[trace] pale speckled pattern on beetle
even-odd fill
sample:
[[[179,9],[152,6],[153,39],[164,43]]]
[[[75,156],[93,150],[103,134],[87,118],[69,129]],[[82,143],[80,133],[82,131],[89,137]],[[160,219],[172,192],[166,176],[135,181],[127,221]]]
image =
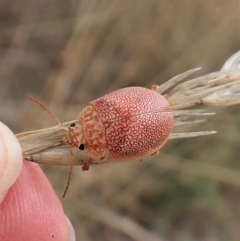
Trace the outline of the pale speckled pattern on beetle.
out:
[[[104,158],[108,155],[108,161],[125,161],[133,159],[141,159],[149,155],[157,154],[158,151],[167,140],[173,125],[173,115],[168,101],[160,94],[153,90],[141,87],[130,87],[121,89],[108,94],[93,101],[85,108],[79,114],[75,127],[70,128],[68,139],[71,145],[78,147],[83,143],[88,154],[93,160],[100,160]]]

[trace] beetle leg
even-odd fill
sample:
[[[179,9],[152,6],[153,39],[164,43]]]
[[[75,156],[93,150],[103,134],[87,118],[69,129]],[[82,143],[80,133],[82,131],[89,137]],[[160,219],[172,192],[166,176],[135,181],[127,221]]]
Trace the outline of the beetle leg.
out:
[[[153,156],[156,158],[159,153],[159,150],[155,152],[150,155]]]
[[[85,163],[82,167],[82,171],[88,171],[90,166],[92,163],[93,159],[91,158],[86,162],[88,163]]]
[[[150,89],[154,91],[158,91],[156,90],[160,87],[157,85],[151,85]]]
[[[68,188],[70,184],[71,178],[73,167],[75,156],[75,151],[72,147],[70,150],[71,157],[72,155],[72,160],[69,172],[69,174],[66,187],[63,194],[63,198],[64,198],[67,192]]]

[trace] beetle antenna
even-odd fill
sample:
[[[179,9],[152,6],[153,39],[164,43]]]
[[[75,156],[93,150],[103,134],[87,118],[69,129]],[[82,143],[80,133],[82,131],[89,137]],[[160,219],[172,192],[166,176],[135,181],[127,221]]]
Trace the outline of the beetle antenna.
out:
[[[53,118],[57,121],[57,122],[63,129],[68,131],[68,128],[64,127],[63,125],[55,115],[48,109],[47,108],[46,106],[39,101],[33,97],[27,94],[25,94],[25,98],[26,97],[32,101],[36,103],[42,108]]]
[[[62,197],[64,198],[68,190],[71,180],[72,173],[73,169],[73,167],[75,156],[72,148],[70,151],[70,152],[72,156],[72,161],[70,166],[68,178],[66,186]]]

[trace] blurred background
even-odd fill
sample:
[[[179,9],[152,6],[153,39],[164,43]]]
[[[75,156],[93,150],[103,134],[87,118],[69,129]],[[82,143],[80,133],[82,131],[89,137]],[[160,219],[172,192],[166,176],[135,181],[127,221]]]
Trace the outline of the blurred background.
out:
[[[68,0],[23,0],[19,1],[7,0],[0,0],[0,120],[6,124],[16,133],[49,127],[56,124],[47,114],[35,104],[24,98],[25,92],[42,101],[63,122],[75,119],[80,111],[94,99],[119,88],[129,86],[143,86],[148,87],[152,84],[161,84],[176,75],[195,67],[204,67],[195,76],[203,75],[220,69],[225,60],[240,48],[240,6],[238,0],[199,0],[191,1],[147,0],[130,1],[120,0]],[[218,113],[205,124],[194,126],[191,130],[216,130],[219,134],[191,139],[170,141],[162,148],[158,157],[146,159],[141,162],[129,162],[91,166],[90,171],[82,173],[81,167],[75,167],[70,187],[65,199],[61,198],[66,184],[69,168],[65,167],[42,166],[63,204],[66,214],[73,223],[78,241],[108,241],[112,240],[121,241],[147,240],[152,241],[205,241],[240,240],[240,137],[240,118],[239,105],[234,107],[214,109]]]

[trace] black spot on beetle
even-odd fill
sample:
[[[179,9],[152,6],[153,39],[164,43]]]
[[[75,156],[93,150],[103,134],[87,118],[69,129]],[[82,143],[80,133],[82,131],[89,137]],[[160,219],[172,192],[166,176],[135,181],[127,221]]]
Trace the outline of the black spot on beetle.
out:
[[[72,127],[73,127],[77,124],[73,123],[69,126]]]
[[[85,148],[84,144],[82,144],[84,143],[80,144],[79,148],[80,150],[84,150]]]

